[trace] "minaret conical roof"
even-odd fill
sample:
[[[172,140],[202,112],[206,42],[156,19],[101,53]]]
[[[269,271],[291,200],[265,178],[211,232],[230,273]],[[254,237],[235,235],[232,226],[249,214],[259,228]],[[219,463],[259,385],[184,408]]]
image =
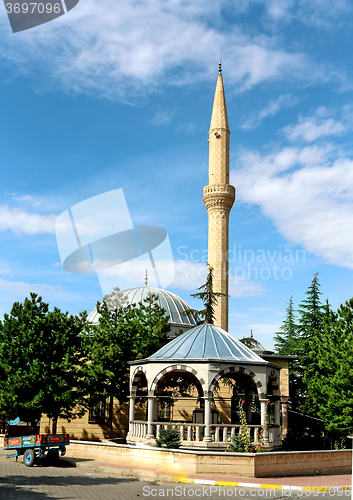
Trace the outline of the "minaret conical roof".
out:
[[[229,129],[228,119],[224,88],[223,83],[222,73],[219,73],[217,81],[213,106],[211,122],[210,126],[210,130],[217,129]]]

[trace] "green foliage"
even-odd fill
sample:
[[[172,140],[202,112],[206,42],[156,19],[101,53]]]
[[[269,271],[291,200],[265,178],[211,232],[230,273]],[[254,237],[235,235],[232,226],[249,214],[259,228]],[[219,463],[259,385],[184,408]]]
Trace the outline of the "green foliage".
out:
[[[293,355],[297,358],[289,362],[289,382],[290,396],[293,409],[299,409],[300,404],[303,399],[304,392],[303,381],[303,375],[299,359],[300,351],[300,337],[298,325],[297,325],[292,296],[288,304],[286,311],[286,316],[279,330],[275,335],[274,340],[275,341],[274,346],[277,353],[283,355]]]
[[[298,334],[298,327],[295,320],[295,316],[293,302],[293,296],[292,296],[287,307],[285,320],[284,320],[279,332],[276,333],[274,337],[275,342],[274,345],[276,352],[283,355],[290,355],[297,354]]]
[[[248,426],[244,409],[243,407],[244,401],[240,401],[239,404],[239,412],[241,425],[239,433],[234,435],[232,438],[228,451],[234,452],[255,453],[261,452],[263,448],[263,442],[264,426],[261,427],[261,431],[258,435],[258,445],[252,443],[248,430]]]
[[[199,324],[204,323],[214,324],[215,316],[215,306],[217,305],[219,297],[228,297],[228,295],[223,293],[218,292],[214,292],[214,287],[213,283],[214,277],[214,271],[212,267],[207,262],[207,267],[208,271],[207,276],[206,283],[199,287],[198,290],[202,290],[202,291],[191,295],[191,297],[201,299],[204,305],[204,309],[200,310],[191,309],[184,311],[183,315],[189,315],[191,314],[200,319]]]
[[[291,396],[294,408],[301,412],[322,420],[326,434],[330,434],[332,443],[339,440],[353,432],[353,298],[348,301],[338,309],[337,313],[332,312],[328,299],[325,304],[321,304],[321,294],[318,274],[315,274],[312,282],[306,293],[306,297],[299,306],[298,314],[299,320],[295,321],[292,298],[288,307],[285,321],[275,338],[277,352],[281,354],[291,354],[296,355],[296,359],[290,363],[290,374]]]
[[[307,371],[306,382],[308,389],[309,400],[319,416],[323,421],[326,429],[338,439],[346,436],[353,431],[353,298],[338,308],[337,314],[331,312],[330,315],[326,315],[324,323],[324,329],[314,368]]]
[[[94,327],[88,327],[85,338],[88,360],[86,376],[90,382],[91,393],[99,395],[110,399],[109,419],[111,433],[113,398],[118,398],[120,402],[126,401],[129,394],[129,361],[147,358],[163,346],[168,340],[167,336],[170,329],[167,317],[165,317],[163,309],[159,307],[156,296],[151,295],[143,303],[122,306],[115,309],[109,309],[105,301],[97,304],[97,309],[100,314],[99,324]]]
[[[156,440],[158,446],[170,449],[176,449],[180,447],[182,442],[181,439],[180,432],[178,428],[174,428],[169,424],[166,429],[160,429],[160,436]]]
[[[235,434],[232,438],[231,442],[229,446],[229,451],[233,452],[237,452],[241,453],[245,452],[246,443],[244,439],[242,434]]]
[[[34,422],[44,413],[53,419],[54,429],[58,417],[70,419],[78,415],[82,415],[86,408],[85,389],[82,378],[82,369],[85,359],[81,344],[81,333],[86,321],[86,315],[72,316],[57,309],[49,312],[49,305],[45,303],[35,294],[31,294],[30,299],[26,298],[23,304],[17,302],[13,305],[10,314],[5,314],[4,319],[0,324],[0,412],[7,420],[19,416],[22,420]]]
[[[119,287],[115,287],[111,293],[106,295],[105,295],[103,299],[109,310],[114,310],[128,305],[128,300],[124,294],[125,293],[121,292]]]

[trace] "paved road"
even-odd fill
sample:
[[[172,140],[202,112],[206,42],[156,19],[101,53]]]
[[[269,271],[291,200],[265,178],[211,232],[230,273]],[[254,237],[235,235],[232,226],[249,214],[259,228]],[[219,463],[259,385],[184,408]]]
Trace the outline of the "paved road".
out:
[[[5,459],[7,452],[0,450],[0,499],[17,500],[23,499],[30,500],[47,500],[52,499],[69,500],[133,500],[154,499],[158,498],[186,500],[199,498],[213,500],[218,500],[226,498],[252,498],[256,500],[273,497],[284,498],[281,490],[253,490],[230,487],[215,487],[192,484],[188,485],[182,484],[157,483],[146,481],[139,481],[133,478],[123,477],[102,472],[98,472],[92,467],[79,468],[74,466],[71,462],[61,459],[59,464],[54,466],[44,462],[29,468],[24,465],[20,458],[16,464],[15,459]],[[306,491],[305,498],[345,498],[350,499],[350,493],[340,492],[331,494],[319,492],[310,494]],[[297,499],[297,492],[291,495]],[[286,499],[290,496],[287,492]]]

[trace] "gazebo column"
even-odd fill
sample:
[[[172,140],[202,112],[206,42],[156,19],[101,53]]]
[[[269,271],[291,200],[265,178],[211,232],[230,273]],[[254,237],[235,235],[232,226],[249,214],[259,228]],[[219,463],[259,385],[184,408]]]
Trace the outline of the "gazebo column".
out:
[[[265,445],[268,444],[268,438],[267,419],[267,406],[268,400],[266,399],[260,399],[261,411],[261,426],[265,427],[264,428],[263,440]]]
[[[153,424],[155,413],[155,397],[153,396],[148,396],[148,401],[147,422],[147,433],[146,438],[149,439],[154,439],[153,428]]]
[[[204,398],[205,405],[204,406],[204,421],[205,425],[204,432],[204,436],[203,441],[207,442],[211,442],[212,441],[211,436],[211,431],[210,427],[211,423],[211,398]]]
[[[279,426],[275,429],[275,440],[278,441],[280,440],[280,401],[279,399],[274,402],[274,407],[275,425]]]
[[[282,434],[284,438],[287,435],[288,431],[288,397],[281,397],[282,418]]]
[[[130,396],[129,399],[129,431],[130,435],[132,434],[134,425],[133,426],[133,422],[135,419],[135,396]]]
[[[274,403],[274,407],[275,421],[275,425],[281,426],[280,425],[280,401],[278,400],[277,399]]]

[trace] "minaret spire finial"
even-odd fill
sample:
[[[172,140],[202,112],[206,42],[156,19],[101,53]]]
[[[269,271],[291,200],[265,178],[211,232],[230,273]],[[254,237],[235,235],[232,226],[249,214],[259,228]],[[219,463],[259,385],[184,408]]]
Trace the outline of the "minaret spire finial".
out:
[[[222,59],[220,59],[219,62],[219,72],[221,75],[222,71]]]
[[[148,286],[148,272],[146,268],[145,275],[145,281],[144,285],[147,286]]]

